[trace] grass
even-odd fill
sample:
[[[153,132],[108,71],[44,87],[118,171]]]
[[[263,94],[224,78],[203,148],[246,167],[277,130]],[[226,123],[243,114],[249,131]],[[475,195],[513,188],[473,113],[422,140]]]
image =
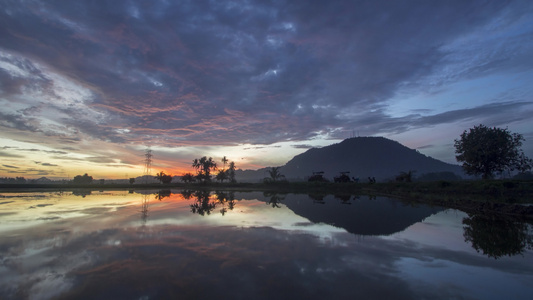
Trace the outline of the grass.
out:
[[[127,189],[175,189],[206,190],[257,191],[262,191],[276,193],[320,194],[389,196],[407,201],[454,208],[463,210],[520,215],[533,219],[533,206],[515,205],[519,204],[533,204],[533,181],[503,180],[481,180],[477,181],[453,181],[413,182],[409,183],[401,182],[375,183],[376,184],[362,183],[295,182],[258,183],[218,183],[214,182],[206,184],[197,183],[191,184],[180,183],[162,184],[92,184],[88,185],[56,184],[39,185],[35,184],[6,184],[0,185],[0,192],[26,192],[34,190],[69,190],[83,188],[94,190]]]

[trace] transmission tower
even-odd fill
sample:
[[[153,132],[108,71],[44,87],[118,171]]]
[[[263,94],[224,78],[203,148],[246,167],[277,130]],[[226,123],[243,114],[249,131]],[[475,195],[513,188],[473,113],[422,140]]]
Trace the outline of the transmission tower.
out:
[[[143,176],[149,175],[147,176],[151,175],[152,159],[153,156],[152,151],[150,148],[147,148],[145,152],[144,169]]]

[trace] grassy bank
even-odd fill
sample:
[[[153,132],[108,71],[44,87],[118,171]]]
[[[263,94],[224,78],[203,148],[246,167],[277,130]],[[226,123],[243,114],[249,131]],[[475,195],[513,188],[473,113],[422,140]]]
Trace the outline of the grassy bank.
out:
[[[65,184],[61,185],[55,184],[40,185],[36,184],[20,184],[0,185],[0,192],[24,192],[48,190],[56,191],[61,190],[66,191],[78,189],[104,190],[123,189],[133,190],[150,189],[224,190],[239,191],[262,191],[274,193],[293,193],[315,195],[364,195],[387,196],[398,198],[403,200],[460,209],[473,212],[498,213],[526,216],[533,219],[533,205],[529,206],[521,204],[533,204],[533,181],[497,180],[490,181],[449,181],[398,183],[394,182],[369,184],[370,183],[320,183],[298,182],[256,183],[239,183],[231,184],[227,183],[191,184],[178,183],[164,184],[101,184],[79,185]]]

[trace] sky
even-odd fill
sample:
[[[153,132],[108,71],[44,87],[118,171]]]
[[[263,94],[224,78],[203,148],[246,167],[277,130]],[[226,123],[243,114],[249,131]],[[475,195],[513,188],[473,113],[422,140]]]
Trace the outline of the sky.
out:
[[[163,171],[177,175],[191,171],[192,160],[204,156],[212,157],[220,164],[223,156],[236,163],[237,168],[248,169],[283,165],[295,155],[314,147],[329,145],[354,136],[384,136],[442,161],[456,163],[453,144],[463,131],[480,124],[505,128],[524,136],[523,150],[528,157],[533,155],[533,1],[300,1],[296,0],[258,1],[4,1],[0,1],[0,177],[67,178],[86,173],[97,178],[128,178],[142,175],[145,150],[149,147],[153,154],[152,174]]]

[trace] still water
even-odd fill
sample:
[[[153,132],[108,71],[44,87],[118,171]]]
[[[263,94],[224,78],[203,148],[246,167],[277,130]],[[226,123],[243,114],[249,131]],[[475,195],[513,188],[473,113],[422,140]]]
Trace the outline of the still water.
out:
[[[521,221],[469,215],[460,211],[422,205],[413,206],[394,199],[380,197],[337,195],[306,195],[253,192],[240,193],[167,190],[163,191],[126,191],[42,193],[0,193],[0,299],[336,299],[530,299],[533,294],[533,276],[532,225]]]

